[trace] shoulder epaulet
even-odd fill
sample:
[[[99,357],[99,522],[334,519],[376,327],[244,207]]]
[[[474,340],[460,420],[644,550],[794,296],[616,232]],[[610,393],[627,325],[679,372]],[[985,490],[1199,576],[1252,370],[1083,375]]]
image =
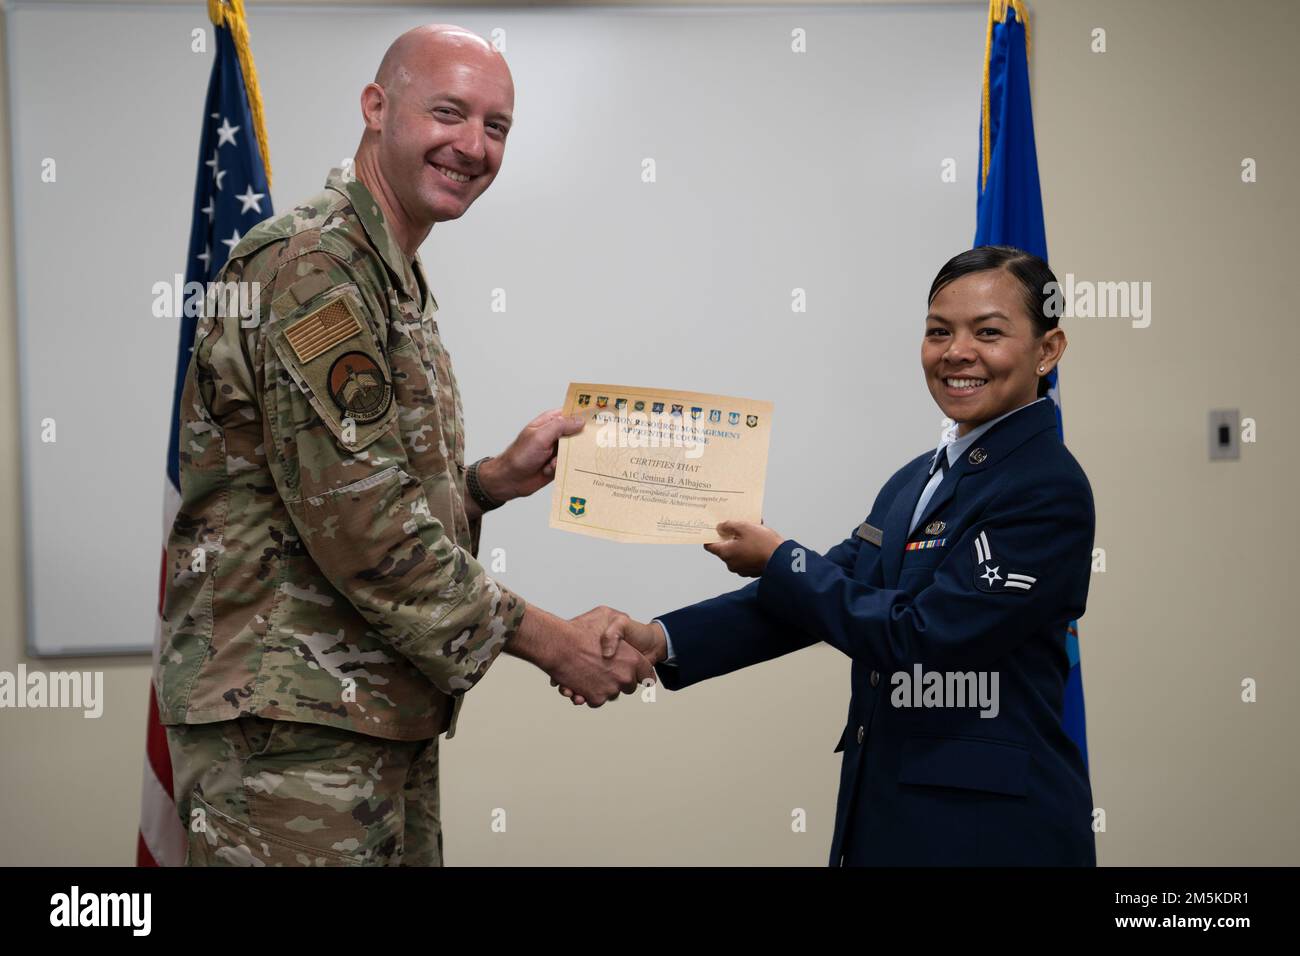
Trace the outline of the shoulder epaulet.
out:
[[[273,243],[282,242],[282,246],[274,251],[273,262],[267,264],[277,269],[283,262],[319,248],[322,229],[343,201],[335,191],[327,190],[287,212],[258,224],[244,236],[231,252],[228,260],[247,259]]]

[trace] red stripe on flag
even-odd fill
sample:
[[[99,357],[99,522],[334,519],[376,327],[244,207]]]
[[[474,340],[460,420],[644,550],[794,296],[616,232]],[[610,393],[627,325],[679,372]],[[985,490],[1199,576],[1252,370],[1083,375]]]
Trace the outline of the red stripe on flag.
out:
[[[160,720],[155,692],[151,684],[149,691],[146,744],[147,773],[151,773],[168,796],[174,800],[174,782],[165,729]],[[158,867],[163,864],[155,859],[146,842],[143,832],[146,824],[142,821],[141,829],[138,833],[136,865],[140,867]],[[147,802],[142,808],[143,815],[160,814],[172,808],[150,807]],[[151,821],[156,825],[181,827],[178,819],[174,821]]]
[[[136,865],[139,867],[145,867],[156,868],[160,866],[150,853],[142,833],[138,833],[137,838],[137,854]]]
[[[163,608],[165,596],[167,553],[164,546],[160,563],[159,573],[158,604],[157,610],[160,621],[163,614]],[[166,535],[170,529],[164,529],[164,535]]]
[[[155,690],[151,683],[149,690],[146,742],[145,782],[142,795],[141,822],[137,837],[137,866],[145,867],[174,866],[184,864],[185,830],[176,814],[173,773],[165,728],[161,723]],[[161,611],[165,594],[167,553],[164,547],[160,562],[159,591],[159,633],[155,639],[156,646],[161,640]],[[164,509],[165,525],[169,527],[176,511],[176,495],[171,485],[167,482]],[[162,648],[154,646],[155,667]]]
[[[151,686],[149,697],[149,707],[147,741],[147,757],[156,777],[168,795],[174,797],[173,776],[165,728],[160,721],[155,693]]]

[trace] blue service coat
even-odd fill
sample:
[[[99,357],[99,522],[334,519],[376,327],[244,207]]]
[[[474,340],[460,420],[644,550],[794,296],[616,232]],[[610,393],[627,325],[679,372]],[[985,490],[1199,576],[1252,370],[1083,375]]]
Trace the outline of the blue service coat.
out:
[[[995,424],[950,469],[909,536],[909,521],[928,478],[933,451],[920,455],[889,478],[863,523],[824,556],[789,539],[775,551],[759,580],[737,591],[659,616],[672,638],[675,660],[657,668],[663,686],[674,690],[824,641],[852,658],[851,702],[837,750],[844,752],[830,865],[1095,865],[1091,793],[1085,762],[1061,724],[1069,664],[1065,642],[1069,622],[1084,615],[1096,518],[1090,486],[1080,466],[1058,438],[1052,402],[1037,402]],[[932,694],[929,706],[913,685],[933,686],[935,671],[953,691],[983,674],[987,691],[997,673],[997,714],[992,707],[952,706],[959,698]],[[909,541],[937,544],[908,549]]]

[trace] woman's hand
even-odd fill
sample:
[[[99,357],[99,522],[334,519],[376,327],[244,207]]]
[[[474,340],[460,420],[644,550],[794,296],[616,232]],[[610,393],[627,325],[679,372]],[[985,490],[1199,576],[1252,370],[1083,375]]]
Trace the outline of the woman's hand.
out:
[[[747,577],[756,577],[761,575],[771,556],[785,539],[782,535],[763,525],[750,522],[724,521],[717,525],[716,530],[725,540],[715,543],[705,544],[704,548],[724,561],[729,571]]]

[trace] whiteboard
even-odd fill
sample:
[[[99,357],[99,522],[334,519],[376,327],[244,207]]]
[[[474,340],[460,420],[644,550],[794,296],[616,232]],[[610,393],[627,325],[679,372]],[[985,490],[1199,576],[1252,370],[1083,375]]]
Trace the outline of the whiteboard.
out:
[[[357,98],[395,35],[435,16],[487,35],[501,29],[517,89],[516,118],[499,178],[461,221],[437,225],[421,251],[465,400],[469,459],[499,452],[535,413],[561,403],[568,381],[597,381],[755,397],[775,403],[765,521],[816,549],[836,543],[865,516],[879,487],[898,466],[937,441],[940,417],[920,377],[919,352],[926,293],[935,271],[973,237],[980,73],[986,12],[981,4],[907,7],[452,9],[257,6],[249,24],[266,107],[277,212],[318,191],[329,169],[353,153],[361,132]],[[191,52],[191,29],[208,25],[204,6],[15,3],[8,16],[29,652],[36,656],[149,652],[154,636],[161,541],[160,523],[176,326],[151,314],[153,284],[183,273],[203,102],[213,54]],[[738,586],[720,563],[693,546],[634,546],[566,534],[547,527],[548,490],[489,516],[481,553],[504,548],[501,580],[538,605],[567,616],[604,602],[644,617]],[[506,289],[506,312],[491,311],[493,289]],[[55,159],[56,182],[41,182],[43,159]],[[793,289],[805,289],[807,312],[792,312]],[[656,182],[642,182],[643,159],[655,159]],[[806,53],[792,50],[793,30],[805,30]],[[42,441],[43,420],[54,419],[56,441]],[[957,181],[940,178],[950,158]]]

